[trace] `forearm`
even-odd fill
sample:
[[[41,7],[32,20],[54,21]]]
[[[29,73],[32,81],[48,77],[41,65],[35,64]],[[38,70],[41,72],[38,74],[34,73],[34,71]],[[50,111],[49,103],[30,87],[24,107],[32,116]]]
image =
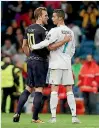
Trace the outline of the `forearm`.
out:
[[[28,45],[24,45],[26,46],[22,46],[22,48],[26,56],[29,56],[29,52],[30,52]]]
[[[61,41],[59,42],[57,42],[49,45],[48,48],[50,50],[55,50],[60,47],[65,43],[67,42]]]
[[[66,43],[67,43],[71,40],[69,36],[66,36],[66,39],[59,42],[54,43],[49,45],[48,48],[50,50],[55,50],[60,47]]]
[[[45,40],[37,44],[33,45],[32,44],[32,49],[36,49],[34,50],[38,49],[41,49],[48,46],[49,45],[49,41]]]
[[[27,39],[23,39],[23,41],[22,48],[24,52],[26,55],[27,56],[29,56],[30,50],[29,48]]]

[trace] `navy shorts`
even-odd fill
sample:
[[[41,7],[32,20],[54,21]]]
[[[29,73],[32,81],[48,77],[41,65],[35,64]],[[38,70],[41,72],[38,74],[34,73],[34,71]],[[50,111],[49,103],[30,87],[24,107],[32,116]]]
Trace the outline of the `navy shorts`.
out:
[[[48,70],[48,62],[47,61],[43,61],[31,59],[27,61],[27,70],[28,76],[27,81],[27,85],[32,88],[33,87],[45,87],[46,83],[46,79]]]

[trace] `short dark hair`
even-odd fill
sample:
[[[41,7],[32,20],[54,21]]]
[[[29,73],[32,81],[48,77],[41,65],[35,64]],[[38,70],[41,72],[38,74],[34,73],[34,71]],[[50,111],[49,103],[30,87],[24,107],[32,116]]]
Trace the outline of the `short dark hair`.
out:
[[[56,9],[52,12],[55,13],[57,13],[58,18],[59,17],[63,17],[61,18],[65,19],[65,14],[63,10],[61,9]]]
[[[42,11],[46,11],[48,10],[44,7],[39,7],[35,9],[34,14],[34,18],[37,20],[39,16],[43,15],[42,14]]]

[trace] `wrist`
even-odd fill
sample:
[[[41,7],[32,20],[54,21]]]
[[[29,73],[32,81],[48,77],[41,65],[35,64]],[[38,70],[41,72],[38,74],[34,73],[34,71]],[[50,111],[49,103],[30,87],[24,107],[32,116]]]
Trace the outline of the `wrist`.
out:
[[[31,45],[31,48],[29,49],[33,50],[34,49],[34,45]]]
[[[63,40],[62,43],[66,43],[66,40]]]

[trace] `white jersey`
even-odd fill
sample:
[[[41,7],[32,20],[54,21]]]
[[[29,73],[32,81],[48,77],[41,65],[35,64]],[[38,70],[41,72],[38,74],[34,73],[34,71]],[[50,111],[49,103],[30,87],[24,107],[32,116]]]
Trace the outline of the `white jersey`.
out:
[[[46,39],[38,44],[34,45],[33,44],[33,49],[38,49],[48,46],[49,44],[59,42],[63,40],[65,36],[66,35],[70,35],[72,36],[72,40],[69,42],[67,42],[62,46],[56,49],[57,50],[50,51],[49,62],[49,68],[54,69],[71,69],[71,59],[75,52],[75,45],[74,34],[72,30],[66,26],[64,25],[59,25],[61,26],[57,27],[51,29],[46,37]]]

